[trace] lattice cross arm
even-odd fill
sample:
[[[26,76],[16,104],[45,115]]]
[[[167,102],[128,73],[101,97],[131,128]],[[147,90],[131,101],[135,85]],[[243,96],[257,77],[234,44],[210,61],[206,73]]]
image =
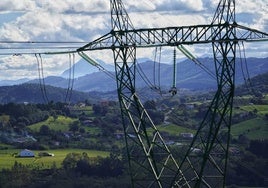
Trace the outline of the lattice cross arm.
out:
[[[118,31],[113,31],[86,45],[78,49],[78,51],[95,50],[109,49],[118,48],[122,48],[121,44],[123,43],[126,44],[122,47],[145,47],[168,46],[174,46],[182,44],[198,44],[215,42],[232,41],[261,41],[268,40],[268,33],[256,30],[243,26],[235,24],[223,23],[225,24],[205,25],[188,26],[178,27],[155,28],[143,29],[130,30]],[[229,38],[223,34],[226,29],[236,31],[235,38]]]

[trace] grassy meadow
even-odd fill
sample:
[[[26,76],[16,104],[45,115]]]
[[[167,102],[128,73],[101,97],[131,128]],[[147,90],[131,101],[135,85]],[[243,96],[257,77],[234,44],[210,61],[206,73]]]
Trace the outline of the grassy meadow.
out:
[[[160,132],[166,132],[170,134],[171,135],[176,136],[180,136],[181,133],[193,133],[194,135],[195,131],[196,130],[194,130],[180,126],[179,126],[172,124],[168,124],[170,125],[165,125],[159,126],[157,127]]]
[[[43,125],[47,125],[51,130],[64,132],[68,132],[70,128],[70,124],[71,124],[76,121],[78,121],[78,119],[76,118],[72,118],[64,116],[58,116],[58,117],[54,119],[53,116],[50,116],[47,120],[28,126],[29,129],[34,132],[39,132],[41,126]],[[91,132],[93,134],[97,134],[100,132],[100,128],[96,127],[89,127],[85,126],[83,127],[87,132]]]
[[[252,111],[256,111],[257,117],[249,120],[243,121],[243,122],[232,125],[231,132],[231,133],[234,138],[238,138],[239,135],[244,135],[248,138],[252,140],[257,140],[262,139],[260,140],[268,139],[268,124],[266,119],[265,121],[265,115],[268,114],[268,105],[255,105],[251,104],[249,105],[241,106],[240,109],[240,111],[248,112]]]
[[[8,149],[6,150],[0,150],[0,170],[3,169],[9,169],[14,165],[15,161],[24,165],[26,165],[31,168],[35,168],[44,169],[50,168],[56,165],[57,168],[61,167],[62,162],[68,153],[81,153],[86,152],[90,158],[93,158],[98,156],[102,157],[106,157],[109,156],[109,152],[92,150],[76,149],[65,149],[49,150],[45,151],[45,152],[52,153],[55,155],[52,157],[39,157],[38,154],[40,152],[44,152],[44,151],[40,151],[36,150],[32,152],[34,152],[36,157],[26,158],[20,158],[13,156],[21,151],[20,149]]]
[[[264,115],[268,113],[268,105],[248,105],[246,106],[242,106],[241,109],[243,109],[245,111],[250,111],[257,110],[258,115]]]
[[[267,121],[266,121],[262,118],[259,117],[252,119],[233,125],[231,129],[231,133],[233,137],[238,138],[238,136],[242,134],[246,136],[250,139],[252,140],[263,139],[268,139],[268,126]]]
[[[59,116],[56,118],[55,119],[51,116],[45,121],[44,121],[28,126],[28,128],[35,132],[37,132],[39,131],[41,126],[43,125],[47,125],[50,129],[57,131],[68,131],[69,129],[69,125],[75,121],[78,119],[76,119],[64,116]]]

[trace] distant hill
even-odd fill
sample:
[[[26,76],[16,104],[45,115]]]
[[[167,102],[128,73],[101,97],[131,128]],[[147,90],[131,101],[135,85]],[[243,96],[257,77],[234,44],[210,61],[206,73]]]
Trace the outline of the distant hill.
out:
[[[83,76],[74,79],[74,84],[73,89],[79,91],[86,92],[93,91],[97,91],[104,92],[116,90],[116,81],[104,73],[102,72],[96,72]],[[52,76],[45,78],[45,84],[48,85],[56,87],[64,88],[68,88],[69,79],[64,78],[55,76]],[[35,79],[28,82],[26,83],[33,83],[37,84],[39,83],[39,79]]]
[[[4,86],[0,87],[0,103],[4,104],[7,103],[13,102],[14,103],[23,103],[27,102],[32,103],[44,103],[45,101],[43,98],[43,94],[41,89],[40,88],[39,84],[22,84],[20,85],[8,86]],[[49,101],[58,102],[65,102],[67,91],[66,89],[59,88],[51,86],[46,86],[45,89],[46,89],[47,97]],[[96,101],[98,99],[98,95],[92,96],[90,94],[76,91],[72,91],[71,100],[71,102],[78,102],[88,100]]]
[[[160,86],[164,88],[170,88],[173,83],[173,65],[161,63],[162,64],[155,63],[149,59],[143,59],[143,61],[139,60],[137,68],[137,72],[136,83],[137,88]],[[176,84],[177,88],[183,88],[193,90],[201,90],[216,89],[216,80],[209,75],[206,71],[196,64],[189,60],[185,60],[177,63],[176,68]],[[102,72],[93,72],[95,73],[88,74],[75,79],[75,84],[74,89],[81,91],[99,91],[103,92],[112,91],[116,89],[116,82],[108,76]],[[236,79],[235,81],[236,85],[242,84],[246,77],[246,73],[248,72],[250,77],[262,74],[268,71],[268,58],[248,58],[246,64],[240,60],[242,59],[237,59],[236,70]],[[214,66],[214,62],[213,58],[200,58],[199,60],[206,69],[215,74]],[[60,80],[59,81],[46,79],[46,83],[54,86],[66,88],[68,82]],[[152,85],[148,86],[149,81]]]
[[[0,82],[0,86],[8,86],[22,84],[27,82],[31,80],[30,79],[24,78],[25,79],[13,80],[1,80]]]
[[[236,88],[236,92],[238,95],[255,94],[255,95],[259,93],[268,93],[268,72],[266,72],[266,73],[258,75],[254,77],[249,80],[248,81],[248,82],[243,84]]]
[[[73,71],[74,69],[74,77],[77,78],[90,74],[94,73],[99,72],[99,69],[93,66],[87,62],[83,59],[81,59],[70,68],[64,71],[60,76],[64,78],[68,78],[70,73],[70,71]],[[100,60],[96,60],[99,64],[107,70],[110,71],[114,71],[114,66],[110,64],[108,64]]]
[[[87,90],[88,85],[91,84],[95,91],[82,92],[78,91],[72,91],[71,102],[78,102],[87,100],[95,102],[96,101],[105,99],[108,100],[117,100],[117,95],[116,90],[111,91],[101,92],[96,90],[101,90],[100,86],[105,86],[105,88],[109,88],[112,86],[109,84],[114,84],[113,88],[115,88],[115,81],[103,73],[102,74],[96,73],[91,80],[86,76],[79,78],[74,81],[81,84],[75,86],[80,88],[82,90]],[[10,86],[0,86],[0,103],[7,103],[11,102],[18,103],[28,102],[33,103],[41,103],[45,102],[42,96],[43,96],[42,92],[40,88],[39,84],[31,83],[18,85]],[[236,89],[236,94],[240,95],[244,95],[249,93],[253,94],[252,91],[256,93],[268,93],[268,70],[266,73],[258,75],[250,79],[250,84],[243,84],[239,85]],[[60,102],[64,102],[66,98],[67,90],[62,88],[51,86],[45,86],[47,95],[49,101]],[[148,98],[144,99],[146,100],[149,98],[159,97],[157,93],[153,93],[148,87],[144,87],[137,91]],[[52,77],[47,79],[47,81],[57,80],[62,83],[67,80],[62,78],[56,77]],[[98,86],[99,80],[102,80],[104,83]],[[162,90],[163,92],[168,91],[167,87]]]
[[[173,65],[163,63],[159,64],[149,59],[140,59],[138,62],[136,74],[136,84],[137,88],[152,87],[170,88],[173,83]],[[207,90],[216,88],[216,80],[212,77],[198,65],[189,60],[183,60],[185,61],[178,62],[176,66],[176,86],[181,89],[198,90]],[[116,90],[116,81],[108,76],[104,73],[98,70],[92,70],[92,66],[81,60],[75,65],[75,69],[79,72],[80,76],[74,79],[74,90],[86,92],[92,91],[105,92]],[[236,62],[236,78],[235,82],[236,86],[242,84],[248,77],[249,72],[249,77],[253,77],[257,75],[262,74],[268,71],[268,58],[247,58],[245,62],[238,58]],[[45,84],[57,87],[67,88],[69,83],[68,76],[69,70],[67,70],[61,75],[65,77],[53,76],[45,78]],[[215,74],[214,62],[213,58],[198,58],[204,68],[214,74]],[[108,66],[107,70],[108,70],[113,74],[111,66],[101,62],[103,66]],[[27,83],[39,83],[39,79],[30,81]]]

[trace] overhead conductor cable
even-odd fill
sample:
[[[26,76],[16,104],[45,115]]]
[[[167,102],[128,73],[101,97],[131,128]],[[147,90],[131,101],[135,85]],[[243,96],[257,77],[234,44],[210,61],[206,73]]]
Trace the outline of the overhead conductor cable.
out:
[[[206,67],[188,50],[182,45],[178,45],[177,47],[186,57],[192,61],[197,65],[199,66],[213,78],[216,79],[216,77],[212,71],[211,71]]]
[[[74,77],[75,61],[75,54],[73,53],[71,54],[70,52],[69,57],[69,71],[68,86],[66,94],[65,101],[66,102],[70,103],[71,98],[73,89],[74,81]]]
[[[115,79],[114,75],[110,72],[107,70],[95,60],[87,55],[87,54],[82,51],[78,51],[78,54],[85,60],[92,65],[98,68],[98,69],[106,74],[113,79]]]
[[[41,54],[35,54],[36,59],[37,61],[38,67],[39,83],[43,99],[47,104],[49,100],[48,101],[48,97],[47,95],[45,83],[43,69],[43,63]]]

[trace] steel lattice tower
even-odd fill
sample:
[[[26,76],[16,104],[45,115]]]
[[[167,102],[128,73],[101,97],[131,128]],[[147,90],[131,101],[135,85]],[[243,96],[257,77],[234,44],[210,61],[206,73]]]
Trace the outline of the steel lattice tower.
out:
[[[137,29],[133,26],[121,0],[110,0],[112,29],[109,33],[78,49],[78,51],[88,51],[110,49],[113,51],[119,102],[120,104],[129,164],[133,187],[224,187],[227,167],[231,124],[233,98],[234,94],[234,85],[236,50],[237,43],[241,41],[268,40],[268,34],[242,26],[238,25],[235,20],[235,0],[222,0],[220,1],[211,24],[205,25],[186,26],[161,28]],[[199,127],[195,136],[192,142],[184,153],[184,157],[180,159],[175,158],[157,128],[154,124],[140,100],[136,92],[135,82],[136,74],[136,49],[141,47],[174,46],[192,44],[202,44],[205,43],[211,43],[213,49],[216,75],[217,79],[217,91],[202,122]],[[201,152],[194,155],[192,151],[197,147]],[[222,128],[227,129],[227,134],[222,134]]]

